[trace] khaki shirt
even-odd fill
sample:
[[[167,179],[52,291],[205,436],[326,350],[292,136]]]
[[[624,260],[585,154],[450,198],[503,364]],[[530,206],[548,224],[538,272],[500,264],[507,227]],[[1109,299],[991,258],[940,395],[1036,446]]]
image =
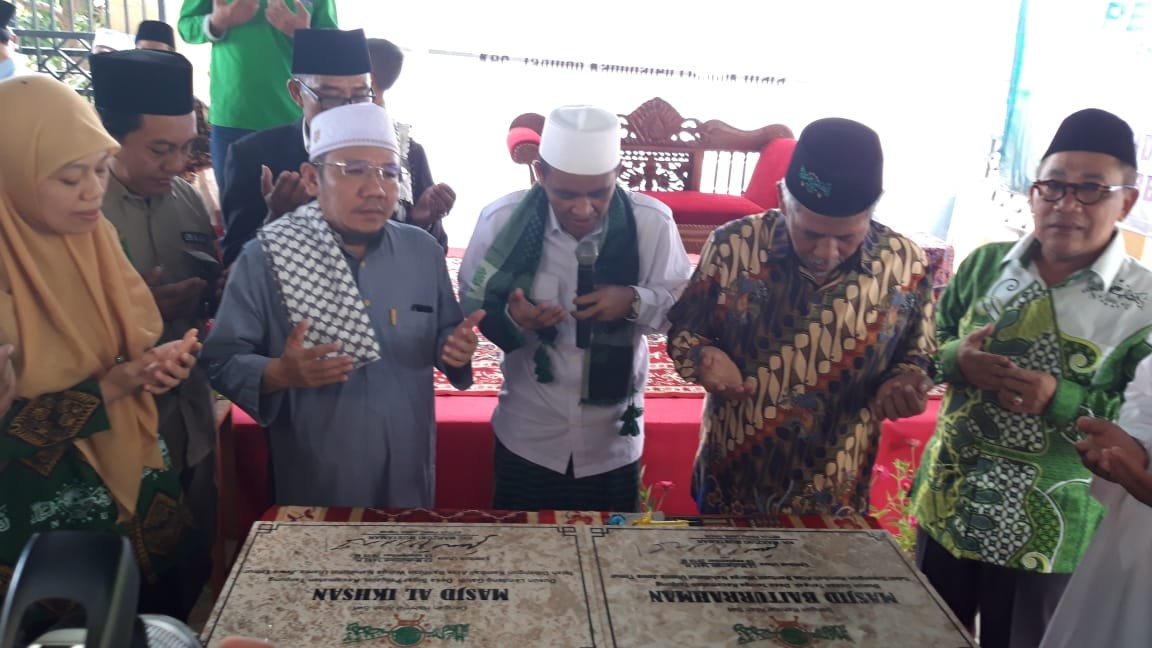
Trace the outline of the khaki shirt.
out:
[[[131,192],[115,177],[110,176],[103,204],[104,215],[115,226],[135,268],[144,276],[155,266],[164,267],[159,284],[173,283],[202,275],[205,262],[194,258],[188,250],[217,257],[214,233],[207,210],[195,189],[181,178],[174,178],[170,192],[146,199]],[[211,392],[205,373],[198,366],[189,378],[175,390],[156,399],[160,417],[160,430],[171,451],[173,464],[179,470],[197,463],[207,455],[214,445],[214,425]],[[203,320],[165,320],[162,342],[178,339],[190,328],[199,328],[203,339],[206,333]]]

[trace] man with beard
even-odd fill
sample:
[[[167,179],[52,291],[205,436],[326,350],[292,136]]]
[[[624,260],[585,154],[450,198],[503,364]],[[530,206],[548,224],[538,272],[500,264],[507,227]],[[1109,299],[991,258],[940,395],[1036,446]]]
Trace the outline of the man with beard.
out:
[[[799,137],[784,180],[779,185],[781,208],[728,223],[715,231],[706,245],[694,277],[670,315],[669,353],[682,377],[709,391],[692,488],[701,513],[866,514],[870,480],[882,420],[916,415],[925,409],[935,347],[931,275],[924,253],[907,238],[872,220],[873,212],[882,192],[882,153],[878,135],[862,123],[830,117],[811,123]]]
[[[262,228],[234,264],[218,317],[202,352],[216,388],[237,403],[269,431],[275,498],[277,504],[336,506],[429,507],[433,505],[435,438],[433,367],[438,367],[459,390],[471,386],[471,357],[478,341],[472,327],[485,315],[481,310],[464,320],[451,285],[443,253],[435,239],[424,230],[391,219],[398,195],[399,153],[394,128],[384,109],[369,102],[333,108],[314,117],[309,133],[310,161],[300,167],[301,183],[318,199]]]

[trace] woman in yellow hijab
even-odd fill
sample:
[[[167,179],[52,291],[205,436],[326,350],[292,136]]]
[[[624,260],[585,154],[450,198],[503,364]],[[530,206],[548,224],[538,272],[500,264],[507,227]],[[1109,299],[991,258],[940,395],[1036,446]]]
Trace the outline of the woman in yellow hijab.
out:
[[[130,538],[142,574],[141,611],[185,617],[191,604],[174,597],[176,570],[194,542],[176,476],[168,468],[166,449],[159,437],[153,394],[164,393],[186,378],[199,348],[195,329],[179,340],[153,348],[162,330],[161,318],[147,287],[126,258],[115,231],[100,210],[108,173],[108,158],[119,146],[104,130],[94,109],[68,87],[48,76],[22,76],[1,82],[0,157],[0,598],[8,588],[18,556],[32,533],[60,529],[114,531]]]

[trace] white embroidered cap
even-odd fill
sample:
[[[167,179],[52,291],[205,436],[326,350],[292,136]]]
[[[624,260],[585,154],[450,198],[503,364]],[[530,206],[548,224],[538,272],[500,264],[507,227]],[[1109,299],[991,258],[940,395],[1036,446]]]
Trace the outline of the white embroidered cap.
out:
[[[135,39],[129,34],[108,28],[101,27],[95,30],[92,43],[93,50],[99,47],[114,51],[123,51],[135,49]]]
[[[314,161],[324,154],[338,149],[356,146],[367,146],[384,148],[400,154],[395,130],[392,120],[383,108],[371,103],[361,103],[342,106],[324,111],[313,118],[308,128],[306,143],[310,161]]]
[[[597,107],[572,105],[560,107],[552,111],[545,121],[539,146],[539,157],[551,167],[575,175],[601,175],[615,170],[620,161],[621,143],[621,130],[618,117],[613,113]]]

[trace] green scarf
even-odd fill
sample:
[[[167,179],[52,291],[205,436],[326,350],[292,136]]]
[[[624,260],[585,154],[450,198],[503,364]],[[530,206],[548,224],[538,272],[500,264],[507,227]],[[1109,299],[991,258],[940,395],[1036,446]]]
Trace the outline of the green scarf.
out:
[[[529,294],[542,257],[544,234],[548,225],[549,205],[545,191],[538,184],[526,194],[497,236],[478,267],[462,301],[466,314],[483,307],[487,313],[479,326],[485,336],[507,353],[519,348],[526,342],[520,330],[505,312],[509,296],[517,287]],[[585,357],[585,369],[581,403],[593,405],[617,405],[633,398],[634,323],[624,320],[613,322],[593,322],[591,341]],[[595,284],[600,285],[636,285],[639,275],[639,256],[636,226],[630,198],[624,189],[617,187],[605,218],[603,241],[595,268]],[[548,384],[553,378],[549,349],[554,348],[557,332],[554,326],[536,332],[541,342],[534,356],[537,381]],[[631,404],[623,419],[626,425],[623,434],[639,434],[636,419],[642,412]]]

